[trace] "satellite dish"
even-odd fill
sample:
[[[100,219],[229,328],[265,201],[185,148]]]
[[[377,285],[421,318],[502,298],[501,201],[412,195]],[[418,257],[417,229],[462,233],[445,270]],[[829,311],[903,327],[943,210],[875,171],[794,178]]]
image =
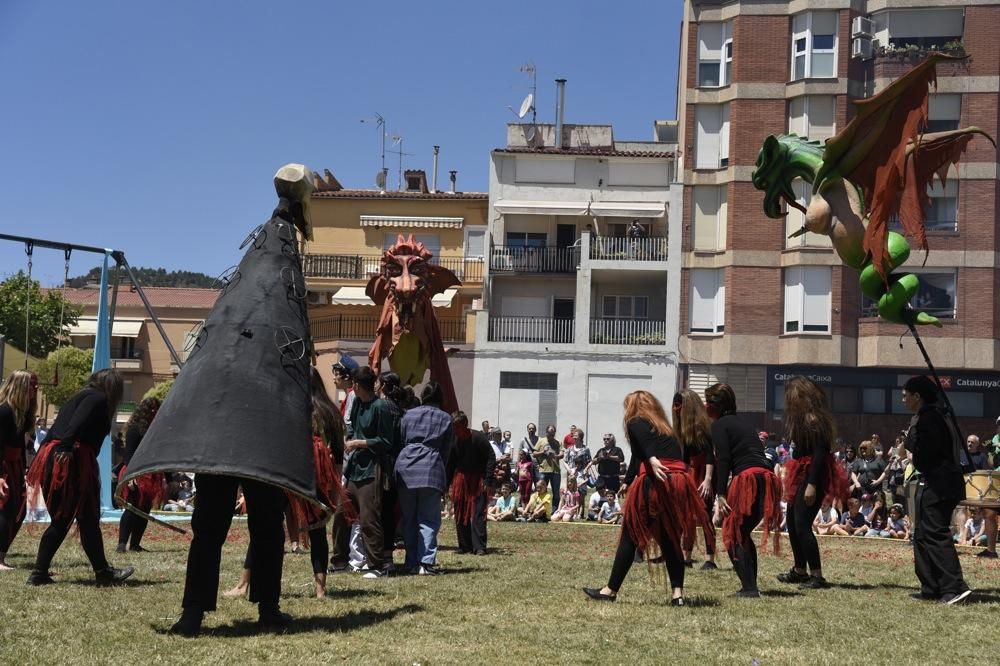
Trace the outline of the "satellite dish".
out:
[[[533,94],[529,93],[525,98],[522,103],[519,110],[518,115],[519,118],[523,118],[532,110],[533,106],[534,99]]]
[[[377,173],[375,180],[376,186],[380,189],[384,189],[386,185],[386,176],[385,171],[381,170]]]

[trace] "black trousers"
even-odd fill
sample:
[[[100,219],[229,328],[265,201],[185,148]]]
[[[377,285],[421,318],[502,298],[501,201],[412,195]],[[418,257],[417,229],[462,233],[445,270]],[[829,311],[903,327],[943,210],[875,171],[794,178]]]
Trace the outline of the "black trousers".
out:
[[[383,547],[385,559],[391,561],[393,556],[398,518],[397,506],[398,504],[398,491],[395,483],[392,483],[389,489],[384,491],[382,502],[382,523],[384,547]]]
[[[21,528],[25,515],[25,496],[19,493],[15,495],[16,491],[12,491],[0,512],[0,554],[6,553]]]
[[[634,562],[637,548],[627,529],[623,527],[608,583],[610,589],[617,593]],[[672,588],[682,588],[684,584],[685,566],[683,558],[674,548],[672,544],[668,541],[659,544],[663,555]]]
[[[796,495],[793,502],[788,505],[786,512],[786,524],[794,561],[794,568],[799,569],[805,569],[807,565],[810,571],[814,572],[821,569],[820,551],[817,540],[812,528],[813,522],[819,510],[821,501],[821,493],[818,489],[813,506],[807,506],[804,500],[804,494],[807,483],[803,482]]]
[[[353,505],[357,509],[365,555],[369,568],[382,569],[387,563],[384,557],[385,545],[382,521],[382,504],[384,496],[380,471],[374,479],[360,482],[348,481],[345,487],[345,492]],[[333,555],[330,563],[337,567],[347,566],[349,558],[349,543],[351,528],[339,505],[334,517],[333,538]]]
[[[938,596],[946,594],[957,594],[969,589],[963,577],[957,553],[951,534],[950,523],[952,514],[959,501],[958,497],[943,494],[928,485],[918,490],[917,503],[919,508],[916,518],[913,540],[916,574],[921,584],[921,590],[925,595]]]
[[[741,582],[741,589],[747,591],[757,591],[758,560],[756,547],[753,541],[752,534],[753,529],[760,523],[764,512],[765,478],[764,474],[757,474],[757,494],[750,515],[745,518],[740,528],[740,538],[738,543],[734,544],[728,549],[728,554],[735,570]]]
[[[251,567],[250,602],[277,603],[280,595],[284,541],[283,518],[286,499],[285,492],[277,487],[255,481],[229,476],[198,474],[195,479],[198,493],[191,524],[193,536],[188,558],[184,594],[182,605],[184,609],[204,612],[216,609],[222,548],[230,528],[238,490],[242,486],[247,508],[250,540],[248,557]]]
[[[124,509],[119,525],[119,535],[118,542],[121,546],[127,543],[134,549],[139,547],[143,535],[148,525],[148,521],[126,509]],[[126,501],[133,506],[137,506],[138,498],[138,489],[129,489],[126,495]]]
[[[470,524],[459,524],[456,520],[456,527],[459,550],[472,552],[485,551],[487,547],[487,524],[486,513],[487,495],[484,491],[476,498],[474,514]]]
[[[314,574],[327,573],[327,560],[329,556],[329,545],[326,538],[326,531],[325,526],[308,531],[310,542],[310,557],[312,568]],[[245,556],[243,568],[249,570],[253,569],[251,552],[248,550]]]
[[[95,573],[109,567],[104,550],[103,537],[100,529],[99,514],[91,515],[87,512],[82,512],[76,519],[82,547]],[[61,520],[53,518],[49,526],[42,535],[36,560],[35,567],[36,571],[44,572],[48,571],[55,554],[68,534],[73,520]]]

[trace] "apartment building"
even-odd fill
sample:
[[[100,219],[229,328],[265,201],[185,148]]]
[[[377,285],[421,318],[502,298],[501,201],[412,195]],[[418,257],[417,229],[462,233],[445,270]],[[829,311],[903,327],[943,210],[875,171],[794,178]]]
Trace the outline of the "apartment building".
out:
[[[879,320],[860,292],[856,271],[841,265],[827,238],[808,234],[792,240],[786,237],[802,225],[802,215],[792,208],[784,222],[766,217],[751,178],[757,153],[767,134],[793,133],[821,140],[834,136],[854,115],[853,101],[877,93],[934,49],[970,57],[961,63],[941,65],[929,108],[931,132],[975,124],[997,137],[1000,51],[993,26],[1000,25],[1000,1],[838,0],[777,2],[686,0],[679,68],[680,170],[684,188],[682,301],[680,346],[685,383],[698,390],[718,380],[734,384],[744,411],[769,428],[781,417],[784,379],[806,373],[827,388],[843,435],[853,441],[874,431],[888,437],[906,423],[897,388],[903,378],[926,369],[920,353],[904,327]],[[944,327],[920,332],[966,430],[989,433],[1000,410],[1000,320],[997,224],[997,155],[987,141],[977,140],[944,185],[933,185],[928,220],[930,254],[914,252],[905,268],[920,275],[922,286],[913,303],[944,320]],[[795,190],[804,204],[810,189],[801,181]]]
[[[492,151],[490,165],[488,257],[483,309],[477,316],[474,419],[487,419],[521,436],[528,421],[542,429],[553,423],[563,435],[572,423],[583,429],[591,442],[600,442],[601,433],[614,433],[622,444],[622,399],[631,390],[648,389],[668,401],[676,387],[678,326],[680,247],[680,188],[674,185],[674,143],[617,141],[607,125],[567,125],[508,124],[506,146]],[[629,237],[628,230],[635,219],[642,232]]]
[[[445,347],[450,349],[449,363],[461,407],[470,409],[473,391],[474,327],[468,324],[474,304],[481,299],[484,278],[487,193],[457,191],[455,179],[448,191],[437,191],[435,182],[429,183],[424,171],[412,170],[404,172],[405,189],[397,191],[378,189],[345,189],[329,171],[318,178],[311,209],[314,238],[305,245],[304,267],[311,330],[319,358],[318,367],[332,388],[331,364],[344,352],[362,364],[366,363],[381,312],[364,292],[369,279],[379,272],[382,255],[401,236],[412,235],[434,254],[432,262],[453,271],[463,283],[432,298]]]

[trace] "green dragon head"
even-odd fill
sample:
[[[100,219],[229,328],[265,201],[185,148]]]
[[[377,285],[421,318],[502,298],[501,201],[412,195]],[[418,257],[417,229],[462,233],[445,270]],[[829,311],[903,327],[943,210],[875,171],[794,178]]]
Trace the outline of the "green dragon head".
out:
[[[811,184],[823,160],[824,149],[821,143],[793,135],[771,135],[766,138],[757,158],[756,167],[752,175],[752,181],[755,188],[764,192],[764,213],[771,218],[779,218],[783,216],[781,203],[783,198],[789,204],[800,208],[792,187],[793,180],[799,177]]]

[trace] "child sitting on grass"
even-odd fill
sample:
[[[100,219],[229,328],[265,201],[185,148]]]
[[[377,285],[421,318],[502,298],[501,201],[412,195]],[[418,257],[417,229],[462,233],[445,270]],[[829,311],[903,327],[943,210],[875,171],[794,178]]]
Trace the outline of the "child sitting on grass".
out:
[[[560,504],[558,509],[552,516],[552,522],[571,522],[575,519],[579,509],[579,495],[577,491],[577,483],[574,477],[570,476],[567,480],[566,488],[562,491]]]
[[[604,503],[599,511],[598,520],[599,524],[612,524],[616,525],[620,523],[622,516],[621,506],[614,492],[608,490]]]
[[[897,503],[892,506],[890,510],[888,523],[887,525],[889,534],[889,538],[895,539],[908,540],[910,537],[910,522],[904,511],[902,505]]]
[[[833,534],[844,536],[864,536],[868,530],[868,525],[866,520],[860,509],[861,503],[855,498],[851,498],[848,502],[848,513],[844,515],[841,524],[835,525],[832,530]]]
[[[548,522],[551,518],[552,498],[546,480],[542,479],[537,482],[536,486],[536,491],[531,497],[521,516],[518,520],[522,522]]]
[[[506,483],[501,486],[501,496],[496,499],[494,505],[488,510],[487,519],[491,521],[512,521],[516,518],[518,502],[516,496],[512,495],[512,490],[509,483]]]

